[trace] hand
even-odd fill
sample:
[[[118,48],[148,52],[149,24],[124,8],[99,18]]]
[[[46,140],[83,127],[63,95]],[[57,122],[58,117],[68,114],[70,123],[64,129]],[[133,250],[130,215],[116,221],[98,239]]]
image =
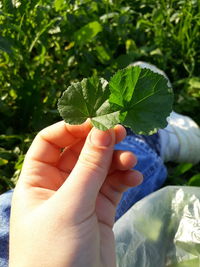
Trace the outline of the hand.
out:
[[[125,136],[125,129],[119,125],[108,131],[104,132],[91,127],[89,120],[78,126],[67,125],[62,121],[46,128],[37,135],[27,153],[19,180],[14,192],[11,211],[10,232],[10,267],[33,267],[61,267],[106,266],[110,267],[115,266],[115,256],[114,237],[112,229],[114,223],[115,211],[122,194],[128,187],[138,185],[142,180],[142,175],[138,172],[130,169],[136,164],[136,158],[131,152],[113,151],[114,144],[121,141]]]

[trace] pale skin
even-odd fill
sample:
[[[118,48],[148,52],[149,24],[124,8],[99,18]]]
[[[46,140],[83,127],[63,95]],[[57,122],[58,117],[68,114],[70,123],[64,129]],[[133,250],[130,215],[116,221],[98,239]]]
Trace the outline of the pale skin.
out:
[[[116,267],[114,237],[112,229],[114,222],[116,207],[119,202],[123,192],[130,187],[140,184],[142,180],[142,174],[137,171],[131,169],[136,163],[136,157],[129,151],[114,151],[113,146],[126,136],[125,128],[119,125],[112,129],[105,132],[92,128],[89,120],[78,126],[69,125],[61,121],[44,129],[37,135],[27,153],[19,180],[15,189],[12,202],[10,228],[10,248],[9,267],[16,267],[80,267],[84,266],[91,267]]]

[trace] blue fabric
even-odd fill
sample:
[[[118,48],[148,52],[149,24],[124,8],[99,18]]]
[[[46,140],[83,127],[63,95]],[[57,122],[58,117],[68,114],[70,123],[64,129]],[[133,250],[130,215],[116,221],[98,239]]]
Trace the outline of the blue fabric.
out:
[[[5,193],[0,196],[0,267],[7,267],[8,265],[8,257],[9,235],[9,222],[10,214],[11,200],[13,191],[12,190]]]
[[[153,192],[161,187],[165,180],[167,176],[167,171],[164,165],[162,160],[159,155],[159,136],[155,135],[148,137],[141,136],[133,134],[132,132],[128,131],[128,136],[124,140],[124,141],[116,145],[115,149],[122,150],[128,150],[133,152],[137,156],[138,162],[135,168],[143,173],[144,180],[142,184],[125,192],[117,208],[116,216],[116,220],[124,214],[133,204],[147,195]],[[12,194],[13,191],[11,190],[0,196],[0,267],[8,267],[8,255],[9,233],[9,227],[10,209]]]
[[[146,136],[148,135],[140,135],[133,133],[131,129],[130,128],[126,128],[127,135],[129,136],[129,135],[133,136],[138,139],[141,140],[145,141],[145,143],[147,143],[160,157],[161,147],[159,134],[158,132],[154,134],[150,135]]]
[[[139,170],[143,175],[144,179],[142,184],[136,187],[131,188],[126,191],[123,195],[121,200],[117,208],[116,215],[116,220],[120,218],[132,205],[144,197],[155,191],[161,187],[165,181],[167,177],[167,170],[159,154],[161,153],[156,153],[159,145],[159,138],[158,134],[154,144],[155,148],[153,149],[152,139],[155,139],[155,136],[150,136],[147,144],[146,140],[148,137],[144,138],[143,136],[133,135],[135,134],[130,134],[120,143],[115,146],[115,149],[122,150],[127,150],[133,152],[137,156],[138,162],[134,169]]]

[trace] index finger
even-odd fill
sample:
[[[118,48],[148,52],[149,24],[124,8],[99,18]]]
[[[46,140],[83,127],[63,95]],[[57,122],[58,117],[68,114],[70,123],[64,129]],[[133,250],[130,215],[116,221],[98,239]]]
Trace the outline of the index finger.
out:
[[[69,146],[75,143],[79,140],[86,137],[91,129],[91,125],[89,121],[87,121],[80,125],[71,125],[67,124],[63,121],[59,122],[45,128],[38,133],[28,151],[25,159],[30,159],[51,164],[56,163],[60,157],[61,149]]]

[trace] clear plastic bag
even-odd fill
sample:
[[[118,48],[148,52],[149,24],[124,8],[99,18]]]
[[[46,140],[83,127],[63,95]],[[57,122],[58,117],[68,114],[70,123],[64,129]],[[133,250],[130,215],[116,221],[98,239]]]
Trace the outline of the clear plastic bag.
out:
[[[137,203],[123,216],[115,223],[114,230],[116,245],[117,262],[119,267],[162,267],[166,266],[173,267],[200,267],[200,187],[172,186],[168,186],[151,194]]]

